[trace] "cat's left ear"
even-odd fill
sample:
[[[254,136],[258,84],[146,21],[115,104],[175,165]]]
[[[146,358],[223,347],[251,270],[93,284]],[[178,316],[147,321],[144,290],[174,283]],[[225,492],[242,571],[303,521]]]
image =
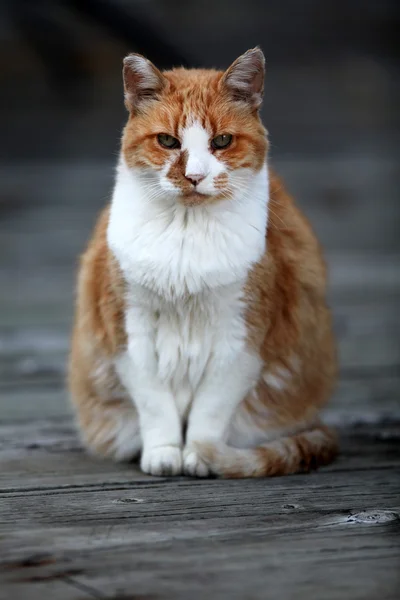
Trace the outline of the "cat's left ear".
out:
[[[125,97],[125,105],[129,111],[135,112],[141,108],[143,104],[155,99],[163,90],[168,84],[167,80],[159,70],[154,66],[152,62],[138,54],[130,54],[123,60],[123,74]]]
[[[228,69],[223,76],[221,83],[228,91],[233,100],[247,103],[255,110],[260,108],[262,101],[264,85],[265,63],[265,58],[262,50],[258,47],[249,50],[238,58]]]

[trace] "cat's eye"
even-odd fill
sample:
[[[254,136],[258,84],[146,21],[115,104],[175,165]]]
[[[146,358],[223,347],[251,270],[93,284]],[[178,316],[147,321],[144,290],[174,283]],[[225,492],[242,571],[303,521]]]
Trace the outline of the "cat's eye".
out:
[[[179,148],[180,144],[179,140],[172,136],[171,135],[162,133],[163,134],[158,134],[157,138],[160,145],[166,148],[171,149]]]
[[[213,149],[223,149],[227,147],[231,143],[232,139],[232,135],[230,134],[222,134],[217,136],[212,140],[211,145]]]

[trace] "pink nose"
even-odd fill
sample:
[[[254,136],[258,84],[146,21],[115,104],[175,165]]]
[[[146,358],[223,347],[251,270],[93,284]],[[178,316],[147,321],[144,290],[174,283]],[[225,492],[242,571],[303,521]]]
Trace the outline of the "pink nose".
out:
[[[203,174],[195,174],[197,173],[191,174],[192,173],[185,175],[185,178],[189,181],[194,185],[196,185],[202,181],[204,178],[205,180],[205,175]]]

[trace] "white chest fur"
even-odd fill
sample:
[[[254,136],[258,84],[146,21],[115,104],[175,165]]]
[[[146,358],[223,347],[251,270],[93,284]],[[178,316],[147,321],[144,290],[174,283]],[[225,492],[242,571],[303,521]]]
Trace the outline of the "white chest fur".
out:
[[[135,353],[137,346],[141,348],[138,352],[143,352],[143,339],[148,340],[150,346],[154,348],[155,364],[150,366],[157,379],[172,390],[180,413],[185,414],[193,396],[211,362],[215,370],[219,359],[226,364],[233,360],[245,345],[246,330],[243,318],[242,283],[237,283],[188,298],[181,303],[167,301],[142,287],[132,284],[129,291],[126,324],[130,347],[130,351]],[[149,359],[145,358],[146,363],[142,365],[143,369],[149,369]]]
[[[170,382],[178,398],[181,392],[183,405],[198,385],[210,361],[229,360],[229,356],[237,355],[244,343],[246,333],[243,318],[242,290],[249,268],[259,260],[265,249],[265,229],[267,217],[268,179],[266,167],[251,179],[251,187],[244,196],[204,206],[185,208],[174,198],[149,196],[143,184],[143,175],[134,172],[121,163],[119,169],[113,197],[108,230],[108,243],[119,263],[128,285],[127,306],[127,325],[128,343],[134,344],[135,336],[147,337],[155,350],[157,374],[161,380]]]

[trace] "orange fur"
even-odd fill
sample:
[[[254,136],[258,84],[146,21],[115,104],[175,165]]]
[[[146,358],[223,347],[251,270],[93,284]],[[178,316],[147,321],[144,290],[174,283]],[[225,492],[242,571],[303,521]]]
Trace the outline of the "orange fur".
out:
[[[257,389],[260,400],[268,406],[274,406],[274,416],[269,419],[271,426],[280,425],[291,426],[301,420],[310,420],[326,402],[332,390],[336,375],[336,362],[330,311],[325,302],[326,282],[326,271],[320,248],[308,222],[286,192],[280,179],[272,172],[270,196],[271,207],[267,235],[267,252],[249,275],[247,286],[247,319],[250,344],[259,352],[270,373],[274,374],[274,369],[281,367],[289,372],[291,384],[285,390],[285,394],[272,391],[261,381]],[[297,363],[293,367],[292,358]]]
[[[253,424],[268,434],[269,441],[251,449],[229,448],[225,445],[204,444],[197,448],[203,460],[215,474],[227,477],[263,476],[291,473],[308,469],[331,461],[337,450],[334,434],[318,423],[318,412],[328,399],[336,378],[336,361],[330,313],[325,301],[326,273],[321,250],[308,222],[287,193],[281,180],[270,170],[270,199],[266,250],[260,261],[249,271],[244,293],[246,310],[245,317],[248,347],[263,360],[260,379],[241,403],[240,409]],[[130,459],[140,451],[141,445],[137,411],[125,388],[121,385],[113,363],[115,356],[126,347],[125,314],[125,281],[118,264],[108,246],[106,234],[109,216],[108,206],[102,213],[81,263],[78,282],[76,312],[69,367],[69,386],[84,441],[94,453],[119,459]],[[126,77],[127,103],[130,114],[122,139],[122,153],[129,167],[160,169],[171,154],[157,143],[156,135],[161,132],[178,137],[190,115],[195,114],[198,121],[214,136],[222,132],[233,133],[233,143],[217,155],[230,169],[251,168],[256,174],[264,163],[268,145],[264,129],[254,105],[233,101],[224,85],[226,74],[217,71],[176,69],[165,73],[155,72],[157,102],[146,102],[136,111],[136,98],[129,94],[130,79]],[[181,203],[190,206],[229,198],[224,173],[216,179],[216,187],[222,194],[206,198],[192,191],[184,175],[187,156],[182,151],[171,166],[168,176],[182,191]]]

